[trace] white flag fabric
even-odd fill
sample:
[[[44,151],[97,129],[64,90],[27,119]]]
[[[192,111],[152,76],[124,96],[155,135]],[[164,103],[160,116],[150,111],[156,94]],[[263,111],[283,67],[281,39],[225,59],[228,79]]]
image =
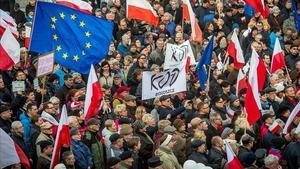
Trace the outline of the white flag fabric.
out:
[[[14,142],[11,138],[4,130],[0,128],[0,163],[0,167],[1,169],[11,165],[20,163],[20,160],[15,147]]]
[[[185,68],[184,66],[180,66],[160,73],[156,73],[149,71],[143,72],[142,89],[142,100],[144,100],[162,96],[165,95],[173,94],[179,92],[186,91],[186,77]]]
[[[190,57],[190,65],[195,65],[196,63],[194,55],[189,41],[186,41],[180,45],[176,45],[168,43],[167,42],[166,49],[166,53],[164,65],[164,70],[166,70],[172,68],[177,67],[182,64],[185,65],[187,61],[187,58]]]

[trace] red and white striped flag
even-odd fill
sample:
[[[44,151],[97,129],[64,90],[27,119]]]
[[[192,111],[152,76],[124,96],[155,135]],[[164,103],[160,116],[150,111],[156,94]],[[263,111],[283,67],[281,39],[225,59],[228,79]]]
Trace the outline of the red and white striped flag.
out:
[[[31,27],[27,26],[25,26],[25,46],[28,50],[29,47],[30,41],[31,30]]]
[[[140,20],[144,21],[152,25],[157,26],[159,22],[159,18],[157,14],[151,5],[147,0],[127,0],[126,4],[127,8],[127,10],[126,17],[128,18]]]
[[[234,67],[237,69],[239,69],[243,67],[245,63],[245,62],[242,49],[241,48],[239,40],[237,35],[235,31],[233,31],[233,33],[227,49],[228,54],[233,58],[234,62]]]
[[[242,69],[240,69],[238,74],[236,86],[236,96],[239,96],[239,93],[241,89],[246,88],[247,88],[247,81],[246,74],[243,73]]]
[[[295,118],[300,112],[300,102],[298,102],[298,103],[293,110],[290,115],[287,121],[286,122],[285,126],[283,130],[284,135],[285,134],[288,133],[288,130],[291,124]]]
[[[4,168],[11,165],[21,163],[24,168],[26,169],[30,169],[30,164],[29,160],[25,154],[22,150],[13,140],[4,130],[0,128],[0,168]]]
[[[57,0],[56,3],[68,6],[69,7],[80,11],[83,12],[90,14],[92,14],[92,9],[93,9],[91,5],[88,3],[82,0]]]
[[[228,169],[243,169],[243,167],[233,151],[228,143],[228,142],[225,141],[226,152],[227,156],[228,164]]]
[[[247,90],[245,100],[245,108],[248,115],[247,114],[247,119],[250,125],[253,125],[261,116],[260,109],[261,111],[261,104],[259,96],[259,77],[263,72],[267,71],[260,66],[258,65],[263,64],[259,57],[257,53],[253,48],[252,50],[252,54],[250,62],[250,67],[248,80],[247,85]]]
[[[271,67],[270,73],[274,73],[279,69],[281,69],[285,67],[286,65],[284,55],[284,53],[281,48],[280,43],[278,38],[276,38],[274,48],[273,54],[272,58]]]
[[[0,37],[2,36],[6,29],[7,28],[9,28],[12,33],[13,33],[15,37],[18,37],[17,24],[16,24],[14,19],[7,13],[4,11],[0,9]]]
[[[269,126],[268,130],[273,134],[277,133],[281,131],[284,124],[284,122],[282,120],[278,119],[277,119],[272,123],[273,124]]]
[[[265,5],[264,0],[243,0],[246,4],[254,8],[255,9],[255,13],[262,13],[260,14],[264,17],[262,18],[267,18],[269,14],[269,9],[267,5]]]
[[[19,43],[14,36],[10,30],[11,29],[6,29],[0,41],[0,70],[7,70],[20,61],[20,47]]]
[[[53,169],[60,161],[60,155],[61,149],[63,145],[71,146],[71,139],[69,127],[67,112],[65,104],[62,109],[62,111],[58,128],[55,141],[54,148],[52,156],[50,169]]]
[[[183,19],[187,20],[185,21],[190,21],[192,32],[192,39],[197,42],[202,42],[202,32],[199,26],[198,21],[194,13],[191,5],[189,0],[182,0],[183,15]]]
[[[89,74],[86,92],[85,102],[84,109],[85,120],[88,121],[88,119],[92,118],[92,117],[96,116],[97,113],[100,107],[100,102],[103,97],[103,95],[100,84],[96,75],[95,70],[93,65],[91,65],[90,73]]]

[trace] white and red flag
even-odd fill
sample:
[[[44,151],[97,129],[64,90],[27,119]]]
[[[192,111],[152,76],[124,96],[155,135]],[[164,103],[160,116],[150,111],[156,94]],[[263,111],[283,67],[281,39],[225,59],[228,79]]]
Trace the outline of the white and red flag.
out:
[[[284,68],[286,65],[284,55],[283,49],[282,51],[280,44],[278,37],[277,39],[276,37],[273,53],[271,65],[271,68],[270,73],[274,73],[278,70]]]
[[[233,33],[227,49],[228,54],[233,58],[234,62],[234,67],[237,69],[239,69],[243,67],[245,63],[245,62],[242,49],[241,50],[241,46],[237,35],[235,31],[233,31]]]
[[[3,34],[0,41],[0,70],[7,70],[20,61],[20,47],[19,43],[14,36],[10,30],[11,29],[6,29]]]
[[[0,168],[4,168],[11,165],[21,163],[24,168],[26,169],[30,169],[30,164],[29,160],[25,154],[22,150],[13,140],[4,130],[0,128]]]
[[[185,21],[190,21],[191,28],[192,30],[192,39],[197,42],[202,42],[202,32],[198,23],[198,21],[194,13],[191,5],[189,0],[182,0],[183,15],[183,19],[187,20]]]
[[[259,76],[261,76],[266,73],[266,69],[259,65],[263,64],[259,57],[257,53],[253,48],[252,50],[252,54],[250,62],[250,67],[248,80],[247,85],[247,90],[245,100],[245,108],[248,115],[247,114],[247,119],[250,125],[253,125],[261,116],[260,109],[261,111],[261,104],[259,96],[259,90],[260,92],[259,85],[259,80],[260,80]]]
[[[226,152],[227,156],[228,169],[243,169],[243,167],[240,162],[231,148],[231,147],[228,142],[225,141]]]
[[[159,18],[157,14],[151,5],[147,0],[127,0],[126,3],[127,12],[126,15],[127,18],[135,19],[147,22],[147,23],[152,25],[157,26],[159,22]]]
[[[92,14],[92,9],[93,9],[91,5],[89,3],[82,0],[56,0],[56,3],[68,6],[69,7],[80,11],[83,12],[90,14]]]
[[[99,82],[93,65],[91,65],[90,73],[89,74],[86,92],[85,102],[84,109],[85,120],[87,121],[89,119],[95,116],[96,115],[98,111],[100,106],[100,102],[103,97],[103,95],[100,84]]]
[[[14,19],[7,13],[4,11],[0,9],[0,38],[8,27],[12,33],[13,33],[15,37],[18,37],[17,24],[16,24]]]
[[[55,141],[54,148],[51,161],[50,169],[53,169],[60,161],[60,155],[61,149],[63,145],[70,147],[71,145],[71,139],[69,127],[67,112],[65,104],[62,109],[62,111],[58,128],[56,135]]]
[[[277,119],[272,123],[273,124],[269,126],[268,130],[273,134],[280,132],[283,128],[284,124],[284,123],[281,119]]]
[[[254,8],[255,9],[255,13],[261,13],[261,14],[263,18],[267,18],[269,14],[269,9],[267,5],[265,5],[264,0],[243,0],[246,4]]]
[[[238,78],[237,76],[236,91],[236,96],[239,96],[239,92],[242,90],[240,89],[247,88],[247,79],[246,74],[244,74],[242,69],[239,69]]]
[[[25,46],[28,50],[29,47],[30,41],[31,30],[31,27],[27,26],[25,26]]]
[[[300,112],[300,102],[298,102],[298,103],[293,110],[290,115],[287,121],[286,122],[285,126],[283,130],[284,135],[285,134],[288,133],[288,130],[291,124],[295,118]]]

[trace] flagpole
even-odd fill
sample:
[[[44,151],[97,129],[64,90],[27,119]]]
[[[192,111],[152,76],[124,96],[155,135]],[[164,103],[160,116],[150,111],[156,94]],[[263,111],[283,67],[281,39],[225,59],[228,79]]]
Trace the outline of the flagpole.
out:
[[[211,71],[211,67],[212,66],[208,65],[209,67],[209,68],[208,72],[209,70],[208,75],[207,86],[209,90],[210,81]]]
[[[42,80],[42,85],[43,91],[45,89],[46,75],[45,75]],[[44,94],[45,93],[41,92],[42,97],[41,100],[41,104],[43,104],[44,100]]]
[[[285,68],[285,69],[287,73],[288,79],[288,83],[291,84],[291,80],[292,81],[288,70],[286,65]]]

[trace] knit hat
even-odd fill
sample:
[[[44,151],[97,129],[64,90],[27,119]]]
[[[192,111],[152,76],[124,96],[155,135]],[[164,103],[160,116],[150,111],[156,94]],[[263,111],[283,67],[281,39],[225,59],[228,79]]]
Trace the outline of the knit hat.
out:
[[[184,127],[184,123],[183,120],[179,119],[176,119],[173,123],[173,125],[178,131],[180,127],[181,128],[183,125]]]
[[[122,86],[117,89],[117,93],[119,94],[123,92],[129,92],[130,89],[129,88],[125,86]]]
[[[99,125],[100,124],[100,120],[99,120],[95,118],[92,118],[88,120],[87,125],[87,126],[94,125]]]
[[[80,133],[78,129],[79,128],[71,128],[70,133],[71,136],[75,135],[79,135]]]
[[[201,140],[194,140],[193,142],[192,140],[191,146],[192,144],[192,148],[197,148],[202,145],[206,143],[205,142]]]
[[[10,110],[10,106],[6,105],[1,105],[0,108],[0,114],[9,110]]]
[[[228,127],[226,127],[223,131],[221,135],[222,139],[226,139],[233,131],[234,130]]]

